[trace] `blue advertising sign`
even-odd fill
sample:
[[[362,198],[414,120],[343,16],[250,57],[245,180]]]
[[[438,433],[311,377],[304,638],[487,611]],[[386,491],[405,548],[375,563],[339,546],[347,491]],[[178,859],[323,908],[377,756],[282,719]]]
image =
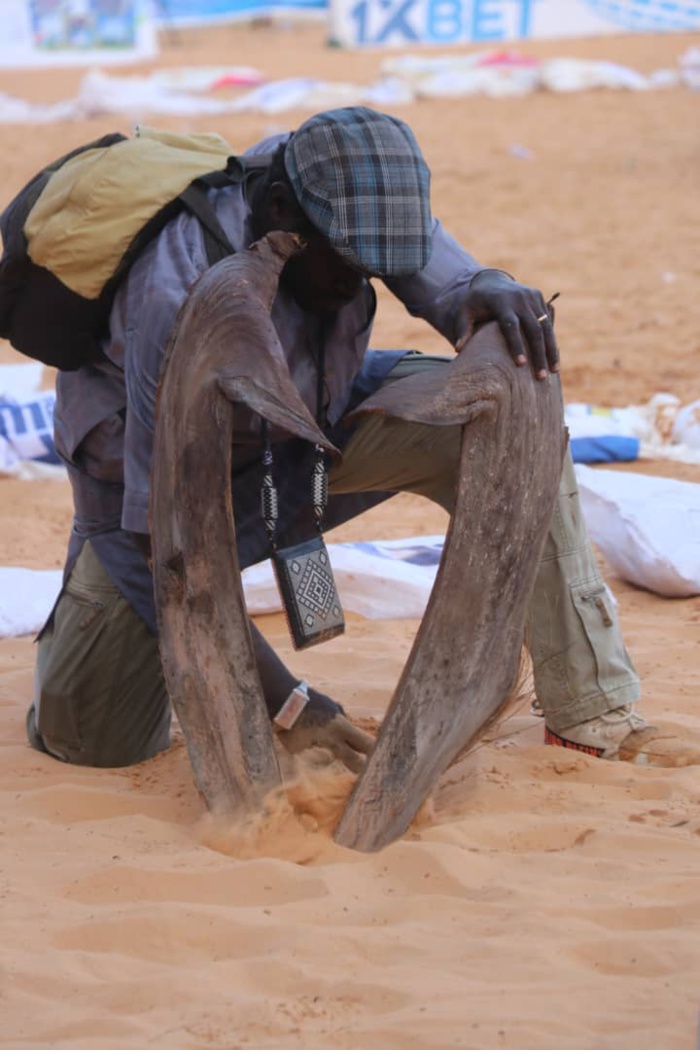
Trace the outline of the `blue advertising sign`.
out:
[[[307,12],[323,18],[328,9],[327,0],[156,0],[155,9],[156,20],[162,25],[173,26],[183,26],[250,19],[267,15],[280,11]]]
[[[492,44],[516,39],[594,35],[625,32],[690,31],[700,29],[700,0],[553,0],[330,0],[331,36],[335,42],[348,47],[374,46],[379,47],[426,44],[443,45],[467,42]]]

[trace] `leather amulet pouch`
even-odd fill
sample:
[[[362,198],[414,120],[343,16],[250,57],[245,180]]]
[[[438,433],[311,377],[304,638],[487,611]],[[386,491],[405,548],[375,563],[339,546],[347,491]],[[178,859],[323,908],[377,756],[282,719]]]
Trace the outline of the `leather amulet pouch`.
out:
[[[323,537],[319,535],[307,541],[290,547],[274,549],[271,556],[277,582],[295,649],[301,650],[328,640],[344,632],[345,624],[342,608],[335,584],[329,557]]]

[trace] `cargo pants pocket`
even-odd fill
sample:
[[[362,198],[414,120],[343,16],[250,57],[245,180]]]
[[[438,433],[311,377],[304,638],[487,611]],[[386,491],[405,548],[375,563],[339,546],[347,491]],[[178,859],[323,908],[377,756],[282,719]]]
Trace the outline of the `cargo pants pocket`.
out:
[[[35,720],[43,745],[53,756],[76,764],[109,767],[126,766],[146,759],[169,745],[170,707],[163,681],[157,640],[107,576],[87,542],[56,606],[52,620],[38,642],[35,694]]]
[[[612,694],[622,685],[629,682],[631,660],[621,639],[614,601],[604,584],[587,585],[583,584],[572,587],[572,596],[590,652],[590,657],[595,667],[595,675],[596,693]]]

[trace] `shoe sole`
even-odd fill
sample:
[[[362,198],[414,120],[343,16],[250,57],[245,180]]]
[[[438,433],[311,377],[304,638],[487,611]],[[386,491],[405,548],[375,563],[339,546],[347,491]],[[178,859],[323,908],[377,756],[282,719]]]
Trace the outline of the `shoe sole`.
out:
[[[545,744],[564,748],[581,752],[599,758],[603,756],[605,749],[570,741],[560,736],[546,726],[545,725],[544,740]]]

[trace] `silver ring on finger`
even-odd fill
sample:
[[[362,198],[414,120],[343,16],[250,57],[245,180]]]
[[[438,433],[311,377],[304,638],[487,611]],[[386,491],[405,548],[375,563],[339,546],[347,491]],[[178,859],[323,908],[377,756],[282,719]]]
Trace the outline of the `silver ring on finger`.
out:
[[[546,312],[540,316],[536,318],[537,323],[541,324],[546,321],[549,320],[549,316]]]

